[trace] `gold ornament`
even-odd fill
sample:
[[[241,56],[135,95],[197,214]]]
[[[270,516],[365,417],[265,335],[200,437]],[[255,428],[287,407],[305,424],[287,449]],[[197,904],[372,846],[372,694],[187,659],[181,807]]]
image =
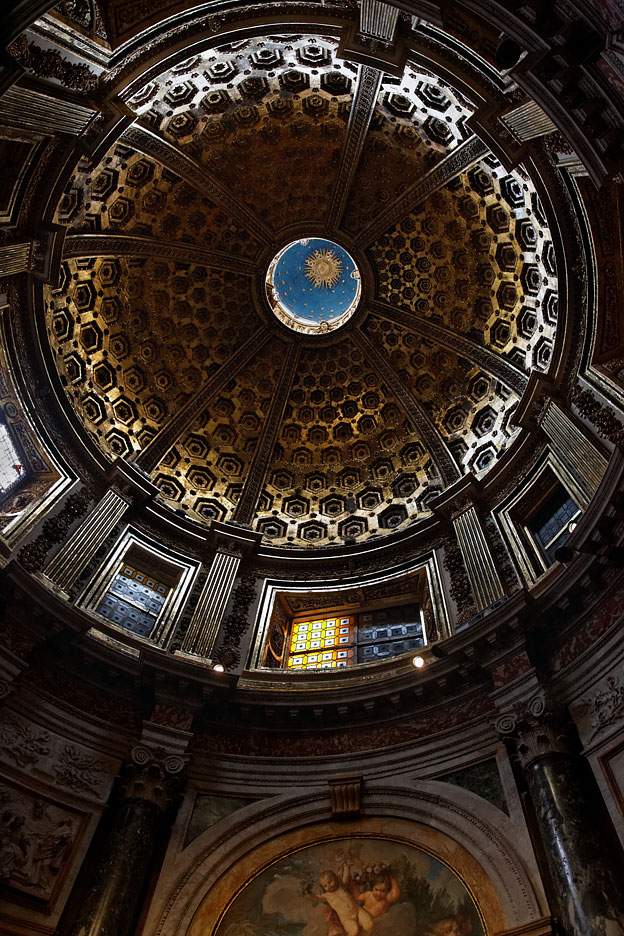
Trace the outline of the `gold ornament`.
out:
[[[342,260],[331,250],[321,250],[317,249],[307,257],[304,262],[306,268],[305,273],[306,277],[313,281],[315,287],[319,287],[332,288],[338,281],[342,273]]]

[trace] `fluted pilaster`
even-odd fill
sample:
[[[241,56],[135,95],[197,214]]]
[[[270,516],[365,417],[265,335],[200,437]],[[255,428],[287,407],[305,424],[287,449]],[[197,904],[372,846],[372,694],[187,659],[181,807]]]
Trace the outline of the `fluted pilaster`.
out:
[[[215,554],[203,589],[192,618],[181,648],[182,652],[202,657],[210,657],[218,634],[219,628],[237,576],[242,557],[242,551],[235,549],[218,549]]]
[[[63,590],[69,591],[93,557],[112,529],[128,508],[130,502],[114,489],[109,489],[98,503],[44,569],[44,574]]]

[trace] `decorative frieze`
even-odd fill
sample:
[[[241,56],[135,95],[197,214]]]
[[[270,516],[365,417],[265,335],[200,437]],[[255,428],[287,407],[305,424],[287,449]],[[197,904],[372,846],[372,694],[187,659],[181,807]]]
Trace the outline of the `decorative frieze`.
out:
[[[476,613],[476,609],[470,583],[462,553],[457,542],[454,538],[450,537],[444,542],[444,553],[443,564],[450,577],[450,595],[457,607],[457,625],[463,623]]]
[[[42,531],[36,538],[21,549],[19,555],[19,559],[23,566],[30,572],[36,572],[42,570],[45,564],[48,553],[53,546],[63,541],[66,537],[72,524],[86,513],[89,505],[94,496],[91,490],[83,487],[81,490],[69,495],[62,509],[53,517],[47,519],[43,522]]]
[[[62,56],[58,50],[51,48],[43,48],[28,40],[25,35],[20,35],[8,48],[8,52],[22,67],[39,77],[55,80],[71,90],[87,93],[92,92],[96,89],[98,82],[98,76],[85,64],[72,62]]]
[[[612,408],[599,402],[590,390],[586,390],[576,387],[572,395],[572,401],[582,417],[588,420],[594,425],[599,436],[620,447],[624,446],[624,425],[616,415]]]
[[[234,591],[232,601],[232,609],[223,622],[222,629],[223,636],[220,645],[214,655],[214,659],[219,662],[226,668],[232,668],[240,662],[240,654],[239,647],[243,636],[249,626],[249,610],[255,597],[255,580],[253,576],[247,575],[242,578]]]

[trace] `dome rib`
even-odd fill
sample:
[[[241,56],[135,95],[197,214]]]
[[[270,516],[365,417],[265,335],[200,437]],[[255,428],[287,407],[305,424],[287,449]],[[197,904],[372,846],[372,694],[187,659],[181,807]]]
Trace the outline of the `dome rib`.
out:
[[[472,361],[489,374],[495,377],[521,397],[529,380],[519,369],[499,355],[480,345],[468,337],[458,333],[445,326],[433,322],[415,312],[407,313],[395,307],[377,300],[371,300],[368,305],[368,311],[378,318],[393,322],[420,336],[435,340],[439,345],[455,352]]]
[[[355,244],[361,249],[371,246],[389,229],[398,224],[434,193],[477,163],[489,153],[489,149],[478,136],[474,135],[455,148],[428,172],[421,177],[355,236]]]
[[[257,268],[253,261],[237,257],[224,251],[210,250],[180,241],[128,234],[116,234],[109,230],[98,234],[74,234],[66,238],[63,253],[64,259],[76,259],[113,256],[120,257],[161,258],[180,262],[197,264],[220,270],[233,272],[248,276],[254,276]]]
[[[355,342],[371,361],[387,383],[406,413],[410,421],[428,449],[445,485],[451,484],[460,478],[460,472],[439,431],[417,399],[404,385],[390,364],[368,337],[358,329],[354,334]]]
[[[326,228],[330,234],[339,229],[349,196],[361,154],[375,107],[382,79],[380,70],[367,66],[360,66],[355,93],[352,102],[346,136],[342,147],[335,183],[326,218]]]
[[[135,461],[142,469],[149,472],[153,471],[171,448],[184,433],[189,430],[198,416],[223,389],[258,353],[272,335],[272,329],[264,324],[259,330],[249,337],[245,343],[224,363],[214,375],[161,430],[152,440],[147,447],[140,452]]]
[[[158,161],[164,166],[174,172],[228,213],[231,217],[250,232],[264,245],[271,244],[274,240],[270,230],[249,207],[240,202],[231,189],[205,168],[159,134],[134,124],[124,131],[121,139],[130,144],[138,151]]]

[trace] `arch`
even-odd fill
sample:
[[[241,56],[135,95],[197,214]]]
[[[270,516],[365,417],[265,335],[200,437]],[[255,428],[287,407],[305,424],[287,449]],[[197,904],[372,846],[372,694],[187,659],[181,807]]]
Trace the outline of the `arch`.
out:
[[[543,896],[533,876],[512,844],[512,824],[475,794],[435,781],[415,781],[413,788],[393,783],[364,788],[362,817],[350,820],[332,821],[326,789],[308,790],[294,798],[291,793],[250,804],[209,830],[176,855],[171,854],[156,892],[145,930],[146,936],[159,936],[211,934],[227,902],[256,873],[280,857],[305,845],[352,836],[381,837],[414,845],[439,858],[461,877],[479,905],[489,936],[529,924],[542,918]]]

